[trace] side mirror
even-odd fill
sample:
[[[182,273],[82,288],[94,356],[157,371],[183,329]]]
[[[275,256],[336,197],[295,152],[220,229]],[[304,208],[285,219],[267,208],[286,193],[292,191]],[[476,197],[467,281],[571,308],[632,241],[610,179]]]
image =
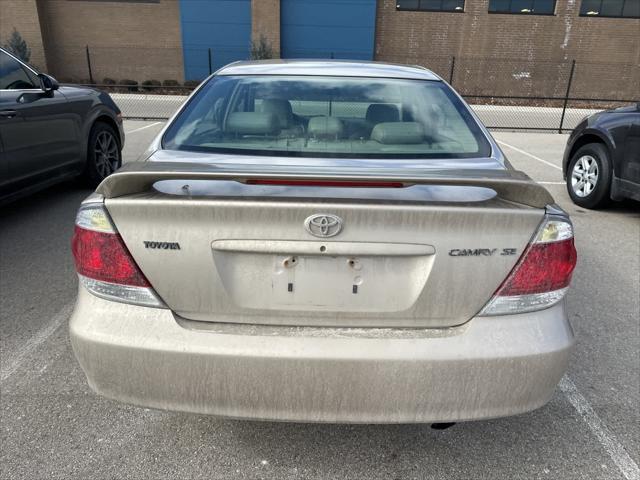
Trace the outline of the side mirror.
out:
[[[51,93],[54,91],[59,89],[59,84],[56,79],[49,75],[43,73],[39,73],[38,76],[41,82],[42,90],[46,93]]]

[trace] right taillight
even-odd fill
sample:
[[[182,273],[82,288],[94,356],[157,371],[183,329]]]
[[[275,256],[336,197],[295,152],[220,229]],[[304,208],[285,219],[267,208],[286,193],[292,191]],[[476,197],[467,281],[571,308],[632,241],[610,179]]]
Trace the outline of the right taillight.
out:
[[[548,217],[544,222],[516,265],[502,284],[494,294],[492,298],[482,310],[479,315],[484,316],[513,314],[539,310],[550,307],[558,302],[564,297],[571,280],[572,273],[575,267],[577,258],[574,242],[573,229],[571,223],[564,219]]]
[[[164,307],[162,303],[137,265],[111,221],[103,205],[98,203],[83,205],[78,212],[72,244],[72,250],[78,275],[83,286],[90,292],[100,297],[121,302],[154,307]]]

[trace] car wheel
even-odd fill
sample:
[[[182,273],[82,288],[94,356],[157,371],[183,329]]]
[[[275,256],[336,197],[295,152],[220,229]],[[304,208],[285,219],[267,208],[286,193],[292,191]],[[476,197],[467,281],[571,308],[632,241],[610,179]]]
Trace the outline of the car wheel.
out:
[[[90,186],[95,187],[105,178],[119,168],[122,163],[122,157],[118,137],[114,129],[108,124],[101,122],[96,122],[92,128],[89,136],[87,158],[87,162],[85,170],[85,177]]]
[[[574,203],[584,208],[595,209],[606,206],[610,201],[610,193],[612,173],[608,152],[602,144],[592,143],[583,146],[574,154],[568,166],[566,182],[569,195]]]

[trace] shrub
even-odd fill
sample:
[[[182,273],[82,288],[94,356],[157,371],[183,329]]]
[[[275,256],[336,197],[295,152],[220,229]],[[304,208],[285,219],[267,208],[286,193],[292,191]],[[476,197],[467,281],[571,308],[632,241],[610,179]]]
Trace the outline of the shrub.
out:
[[[157,89],[153,87],[157,87],[161,86],[161,82],[157,80],[146,80],[142,82],[142,89],[146,91],[153,91]]]
[[[174,80],[163,80],[162,82],[162,86],[167,87],[175,87],[180,85],[178,81]]]
[[[260,35],[258,42],[252,42],[250,55],[252,60],[258,60],[269,59],[274,58],[273,49],[271,45],[264,35]]]
[[[184,82],[184,86],[186,87],[190,87],[194,88],[200,85],[201,81],[197,80],[188,80]]]
[[[4,44],[4,48],[12,53],[26,63],[30,61],[31,51],[26,42],[22,37],[20,33],[14,28],[6,44]]]
[[[102,80],[102,84],[105,85],[113,85],[117,84],[117,81],[114,79],[107,77],[106,77]]]
[[[135,92],[138,91],[138,82],[134,80],[128,79],[122,79],[124,80],[120,80],[119,84],[128,87],[127,90],[131,92]]]

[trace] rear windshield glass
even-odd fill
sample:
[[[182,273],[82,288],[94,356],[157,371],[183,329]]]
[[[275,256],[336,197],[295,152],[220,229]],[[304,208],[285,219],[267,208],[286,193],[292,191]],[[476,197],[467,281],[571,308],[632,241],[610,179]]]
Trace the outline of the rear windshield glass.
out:
[[[289,156],[365,158],[459,158],[488,156],[491,152],[488,142],[465,106],[445,84],[435,81],[345,77],[219,76],[209,81],[191,100],[165,133],[162,143],[165,149],[243,154]]]

